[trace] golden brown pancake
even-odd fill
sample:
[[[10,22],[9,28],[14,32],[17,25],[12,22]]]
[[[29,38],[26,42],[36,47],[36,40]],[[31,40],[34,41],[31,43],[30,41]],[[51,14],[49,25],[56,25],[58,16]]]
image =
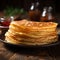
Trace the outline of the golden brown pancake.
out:
[[[15,44],[26,44],[31,45],[29,44],[35,45],[35,44],[39,45],[44,44],[48,44],[54,42],[56,42],[58,37],[57,34],[57,33],[56,29],[58,24],[53,22],[38,22],[23,20],[19,21],[12,21],[9,27],[9,29],[6,33],[5,36],[5,40],[8,42]]]

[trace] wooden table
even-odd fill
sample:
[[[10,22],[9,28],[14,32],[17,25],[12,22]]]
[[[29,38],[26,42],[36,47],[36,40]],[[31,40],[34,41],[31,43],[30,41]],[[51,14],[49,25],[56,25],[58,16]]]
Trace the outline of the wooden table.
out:
[[[1,42],[0,43],[0,60],[60,60],[60,45],[50,47],[46,47],[42,48],[44,47],[40,48],[39,47],[37,48],[38,47],[34,48],[24,47],[21,47],[17,48],[19,47],[8,46],[4,44]]]

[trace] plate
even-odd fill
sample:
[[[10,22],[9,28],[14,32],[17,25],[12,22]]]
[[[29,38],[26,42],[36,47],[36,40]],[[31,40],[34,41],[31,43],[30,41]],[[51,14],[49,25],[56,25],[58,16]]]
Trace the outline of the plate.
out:
[[[20,47],[44,47],[55,46],[60,44],[60,35],[57,36],[59,36],[58,41],[53,43],[41,45],[32,45],[20,44],[13,44],[8,42],[3,39],[0,38],[0,41],[7,45]]]

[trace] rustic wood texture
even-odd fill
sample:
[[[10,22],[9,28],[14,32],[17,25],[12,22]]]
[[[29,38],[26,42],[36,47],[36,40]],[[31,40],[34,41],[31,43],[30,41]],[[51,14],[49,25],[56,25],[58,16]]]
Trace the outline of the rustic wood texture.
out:
[[[18,48],[18,47],[7,46],[4,44],[0,42],[0,60],[60,60],[60,45],[51,47],[39,48],[34,48],[24,47],[25,48],[21,47]]]

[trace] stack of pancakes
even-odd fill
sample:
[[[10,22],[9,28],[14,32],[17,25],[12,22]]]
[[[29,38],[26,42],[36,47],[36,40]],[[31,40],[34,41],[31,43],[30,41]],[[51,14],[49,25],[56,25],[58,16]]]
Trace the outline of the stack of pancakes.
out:
[[[5,36],[5,40],[10,43],[17,44],[24,44],[33,45],[37,45],[48,44],[54,42],[56,42],[58,37],[57,34],[57,33],[56,29],[58,24],[53,22],[38,22],[23,20],[19,21],[12,21],[9,27],[9,29],[6,33]]]

